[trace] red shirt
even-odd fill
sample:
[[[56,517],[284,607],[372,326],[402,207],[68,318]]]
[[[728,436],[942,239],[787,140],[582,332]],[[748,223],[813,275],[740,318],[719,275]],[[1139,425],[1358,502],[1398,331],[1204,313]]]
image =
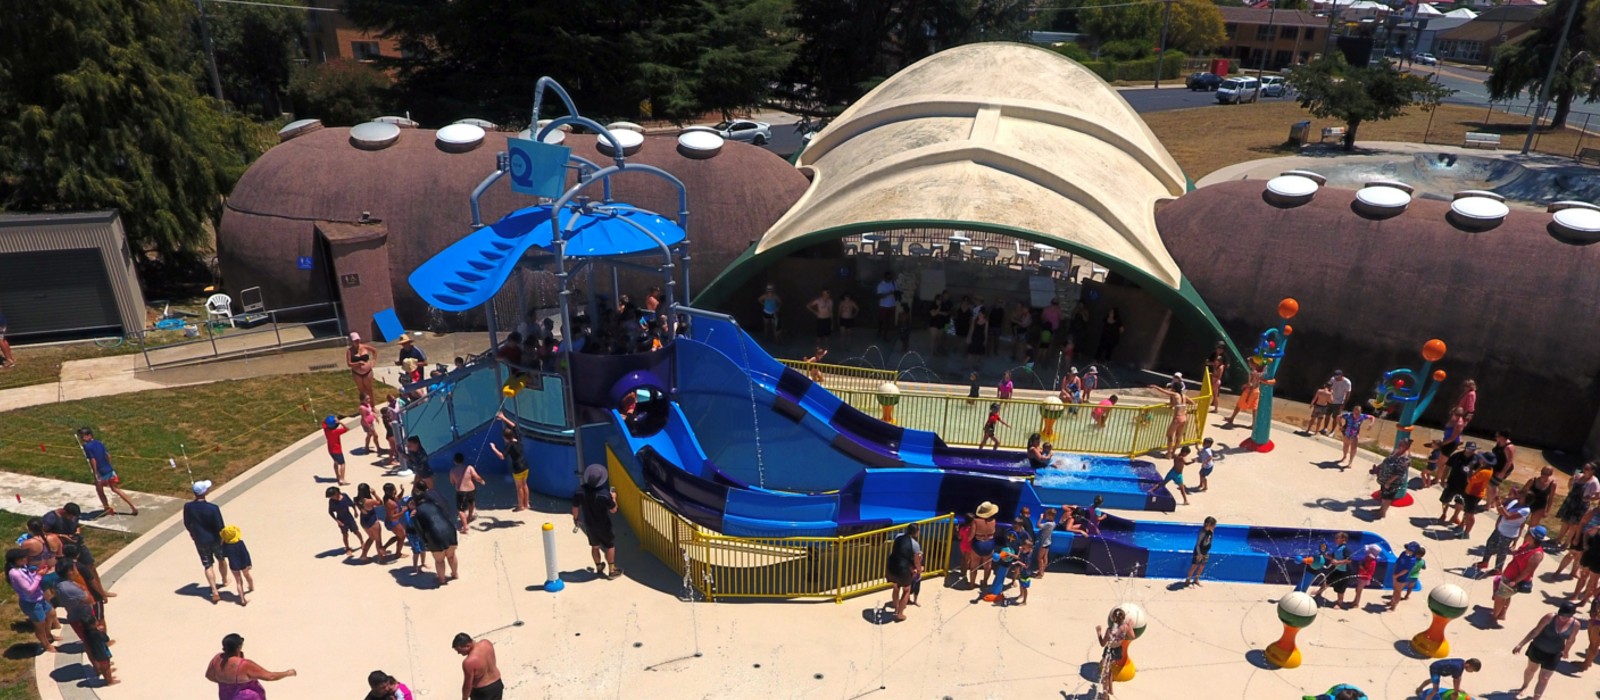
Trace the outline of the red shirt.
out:
[[[986,420],[985,426],[992,429],[995,424],[1000,420],[999,414],[989,414]]]
[[[331,428],[324,426],[324,434],[327,441],[329,454],[334,455],[342,454],[342,445],[339,438],[349,430],[341,424],[335,427]]]

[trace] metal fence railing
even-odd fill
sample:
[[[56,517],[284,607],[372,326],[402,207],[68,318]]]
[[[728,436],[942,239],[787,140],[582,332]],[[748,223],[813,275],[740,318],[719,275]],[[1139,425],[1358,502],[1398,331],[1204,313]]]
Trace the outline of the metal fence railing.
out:
[[[897,380],[898,372],[890,370],[809,362],[802,360],[779,359],[781,363],[806,375],[814,380],[820,377],[825,388],[860,391],[875,391],[884,382],[892,382]]]
[[[674,513],[659,501],[641,491],[608,448],[608,463],[620,513],[637,535],[641,547],[685,579],[685,584],[708,601],[724,598],[831,598],[840,603],[846,598],[887,588],[886,560],[895,538],[905,530],[903,525],[856,534],[831,537],[739,537],[717,534]],[[949,569],[955,526],[953,513],[918,521],[924,560],[924,578],[940,576]]]
[[[343,341],[345,326],[337,303],[325,302],[263,311],[253,324],[245,325],[250,318],[243,315],[220,321],[208,320],[193,324],[193,339],[158,345],[146,343],[144,333],[137,334],[146,367],[152,369],[211,361],[322,343],[335,344]]]
[[[1056,451],[1131,456],[1166,447],[1166,428],[1171,424],[1173,413],[1170,405],[1118,405],[1103,408],[1091,403],[1065,405],[1059,417],[1050,418],[1048,405],[1039,400],[980,398],[929,392],[901,391],[889,421],[906,428],[935,432],[950,445],[976,446],[980,443],[990,404],[999,404],[1001,419],[1012,427],[1000,426],[995,433],[1003,449],[1024,449],[1029,436],[1037,431]],[[1182,445],[1199,443],[1204,438],[1205,416],[1214,400],[1208,375],[1202,380],[1202,391],[1190,407]],[[885,416],[876,392],[828,388],[850,405],[873,416]],[[1098,410],[1106,411],[1103,424],[1093,418]],[[1115,392],[1103,390],[1100,397]]]

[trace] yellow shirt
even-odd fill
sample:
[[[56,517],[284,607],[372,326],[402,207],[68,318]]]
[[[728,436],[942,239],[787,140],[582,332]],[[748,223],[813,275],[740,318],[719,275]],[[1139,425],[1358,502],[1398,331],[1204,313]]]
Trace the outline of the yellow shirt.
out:
[[[1486,495],[1488,484],[1491,479],[1493,474],[1493,470],[1485,468],[1475,471],[1470,477],[1466,489],[1466,495],[1482,498]]]

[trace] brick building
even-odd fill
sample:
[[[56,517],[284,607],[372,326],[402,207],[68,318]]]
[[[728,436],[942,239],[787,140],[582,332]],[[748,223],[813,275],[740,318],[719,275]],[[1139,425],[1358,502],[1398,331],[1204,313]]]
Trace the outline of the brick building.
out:
[[[380,57],[400,57],[401,53],[398,42],[371,34],[353,24],[342,11],[343,0],[309,0],[309,6],[341,10],[337,12],[308,11],[308,46],[311,60],[317,64],[340,58],[362,61],[372,61]]]
[[[1263,65],[1270,70],[1278,70],[1290,65],[1304,63],[1323,53],[1328,40],[1328,20],[1300,10],[1276,10],[1241,7],[1219,7],[1228,38],[1216,53],[1234,59],[1239,67],[1253,69]]]

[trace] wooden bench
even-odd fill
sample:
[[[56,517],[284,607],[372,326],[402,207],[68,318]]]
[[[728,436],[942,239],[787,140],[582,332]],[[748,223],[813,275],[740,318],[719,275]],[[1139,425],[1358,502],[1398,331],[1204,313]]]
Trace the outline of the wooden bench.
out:
[[[1463,147],[1484,147],[1497,150],[1500,146],[1501,138],[1500,134],[1481,132],[1469,132],[1465,134]]]
[[[1342,127],[1324,127],[1321,131],[1321,141],[1325,141],[1331,137],[1336,137],[1342,140],[1346,133],[1346,128],[1341,126]]]
[[[1581,164],[1592,162],[1600,166],[1600,148],[1584,148],[1578,153],[1577,162]]]

